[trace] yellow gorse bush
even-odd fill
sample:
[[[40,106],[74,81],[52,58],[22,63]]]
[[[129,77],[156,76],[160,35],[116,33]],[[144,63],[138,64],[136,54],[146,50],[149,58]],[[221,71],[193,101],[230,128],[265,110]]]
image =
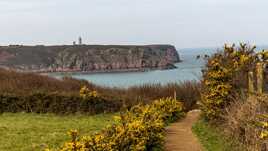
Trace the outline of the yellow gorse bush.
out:
[[[80,90],[80,97],[86,98],[87,97],[98,97],[98,95],[97,91],[91,91],[85,86],[83,86]]]
[[[255,46],[251,47],[245,44],[240,44],[240,47],[235,47],[235,45],[229,46],[225,45],[224,50],[215,54],[208,59],[206,67],[203,73],[201,101],[201,108],[206,119],[220,123],[224,122],[233,133],[232,135],[242,142],[245,146],[250,148],[247,150],[258,150],[267,144],[268,138],[268,127],[267,102],[267,98],[260,96],[260,99],[251,93],[254,92],[254,86],[259,87],[258,81],[260,74],[260,67],[268,62],[268,51],[263,51],[256,53],[254,52]],[[249,94],[254,97],[247,100],[237,95],[245,96],[244,94]],[[229,106],[234,104],[234,107]],[[248,91],[250,93],[243,93]],[[257,96],[261,94],[259,92]],[[240,102],[234,102],[236,101],[242,101]]]
[[[164,128],[167,123],[175,120],[183,116],[183,109],[182,104],[176,100],[169,98],[165,99],[160,99],[149,105],[138,105],[133,107],[129,110],[115,117],[117,122],[113,125],[108,127],[101,132],[90,136],[85,136],[78,140],[77,131],[71,131],[72,141],[66,143],[60,151],[132,151],[143,151],[150,150],[156,147],[160,147],[163,143],[164,139]]]
[[[268,51],[266,50],[264,50],[260,52],[259,51],[258,55],[262,61],[267,63],[268,61]]]
[[[233,93],[237,88],[241,88],[241,82],[239,83],[240,77],[236,79],[239,76],[243,76],[247,75],[247,71],[251,69],[254,64],[259,60],[254,52],[255,47],[250,47],[245,44],[240,44],[239,48],[235,47],[235,45],[229,46],[225,45],[223,52],[216,53],[215,55],[208,59],[207,63],[206,68],[203,73],[203,87],[201,103],[203,112],[206,118],[211,120],[214,119],[219,119],[226,106],[230,104]],[[239,84],[235,83],[238,81]]]

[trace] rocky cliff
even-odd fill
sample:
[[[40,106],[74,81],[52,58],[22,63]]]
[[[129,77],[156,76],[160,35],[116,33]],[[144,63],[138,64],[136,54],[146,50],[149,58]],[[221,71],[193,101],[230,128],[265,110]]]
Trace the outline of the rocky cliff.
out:
[[[19,70],[22,71],[45,72],[95,72],[118,71],[144,70],[147,69],[158,69],[175,68],[174,63],[178,62],[180,61],[179,56],[174,46],[168,45],[158,45],[136,46],[127,46],[105,45],[82,45],[66,46],[68,45],[60,46],[19,46],[4,46],[0,47],[0,67]]]

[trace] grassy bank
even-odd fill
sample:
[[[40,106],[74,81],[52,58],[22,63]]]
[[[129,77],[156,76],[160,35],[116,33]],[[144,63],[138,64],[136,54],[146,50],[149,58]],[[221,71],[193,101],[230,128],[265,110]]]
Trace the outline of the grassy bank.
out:
[[[0,150],[17,151],[30,151],[32,150],[37,151],[42,149],[42,147],[48,147],[53,148],[61,146],[64,142],[70,139],[70,138],[66,132],[72,129],[77,129],[81,135],[86,135],[91,134],[102,129],[113,122],[113,114],[104,114],[92,116],[75,115],[69,116],[57,116],[50,114],[41,115],[37,114],[15,113],[6,113],[1,115],[0,116]]]
[[[210,125],[206,122],[204,120],[200,120],[194,125],[192,129],[193,131],[199,139],[202,144],[207,151],[239,151],[244,150],[240,146],[237,141],[230,139],[232,138],[227,138],[219,129]]]

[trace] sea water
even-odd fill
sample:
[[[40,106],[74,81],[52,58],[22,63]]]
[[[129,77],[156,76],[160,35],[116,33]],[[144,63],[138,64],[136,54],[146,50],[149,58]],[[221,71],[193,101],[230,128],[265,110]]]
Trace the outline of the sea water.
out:
[[[204,48],[192,49],[188,49],[184,49],[178,50],[182,62],[176,63],[177,69],[165,70],[155,70],[143,72],[135,72],[105,73],[83,74],[52,74],[52,76],[59,78],[66,76],[71,76],[78,79],[82,79],[87,80],[95,84],[103,86],[114,87],[128,87],[138,85],[157,83],[165,84],[175,82],[180,82],[192,80],[197,80],[201,79],[201,71],[204,66],[206,61],[203,58],[205,54],[210,55],[218,49],[212,48]],[[198,55],[202,55],[200,59],[196,59]]]

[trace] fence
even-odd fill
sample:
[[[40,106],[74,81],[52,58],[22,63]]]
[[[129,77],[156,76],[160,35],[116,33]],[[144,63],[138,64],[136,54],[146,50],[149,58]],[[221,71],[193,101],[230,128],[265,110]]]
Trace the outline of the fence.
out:
[[[257,63],[256,68],[256,80],[254,80],[254,73],[253,71],[249,71],[248,76],[248,89],[249,95],[253,95],[251,96],[257,95],[262,96],[266,95],[267,97],[267,93],[264,88],[265,86],[266,80],[264,79],[265,71],[264,73],[265,65],[263,62],[259,62],[261,63]],[[261,151],[268,151],[268,144],[265,142],[261,144]],[[255,90],[254,81],[256,81],[256,88]]]

